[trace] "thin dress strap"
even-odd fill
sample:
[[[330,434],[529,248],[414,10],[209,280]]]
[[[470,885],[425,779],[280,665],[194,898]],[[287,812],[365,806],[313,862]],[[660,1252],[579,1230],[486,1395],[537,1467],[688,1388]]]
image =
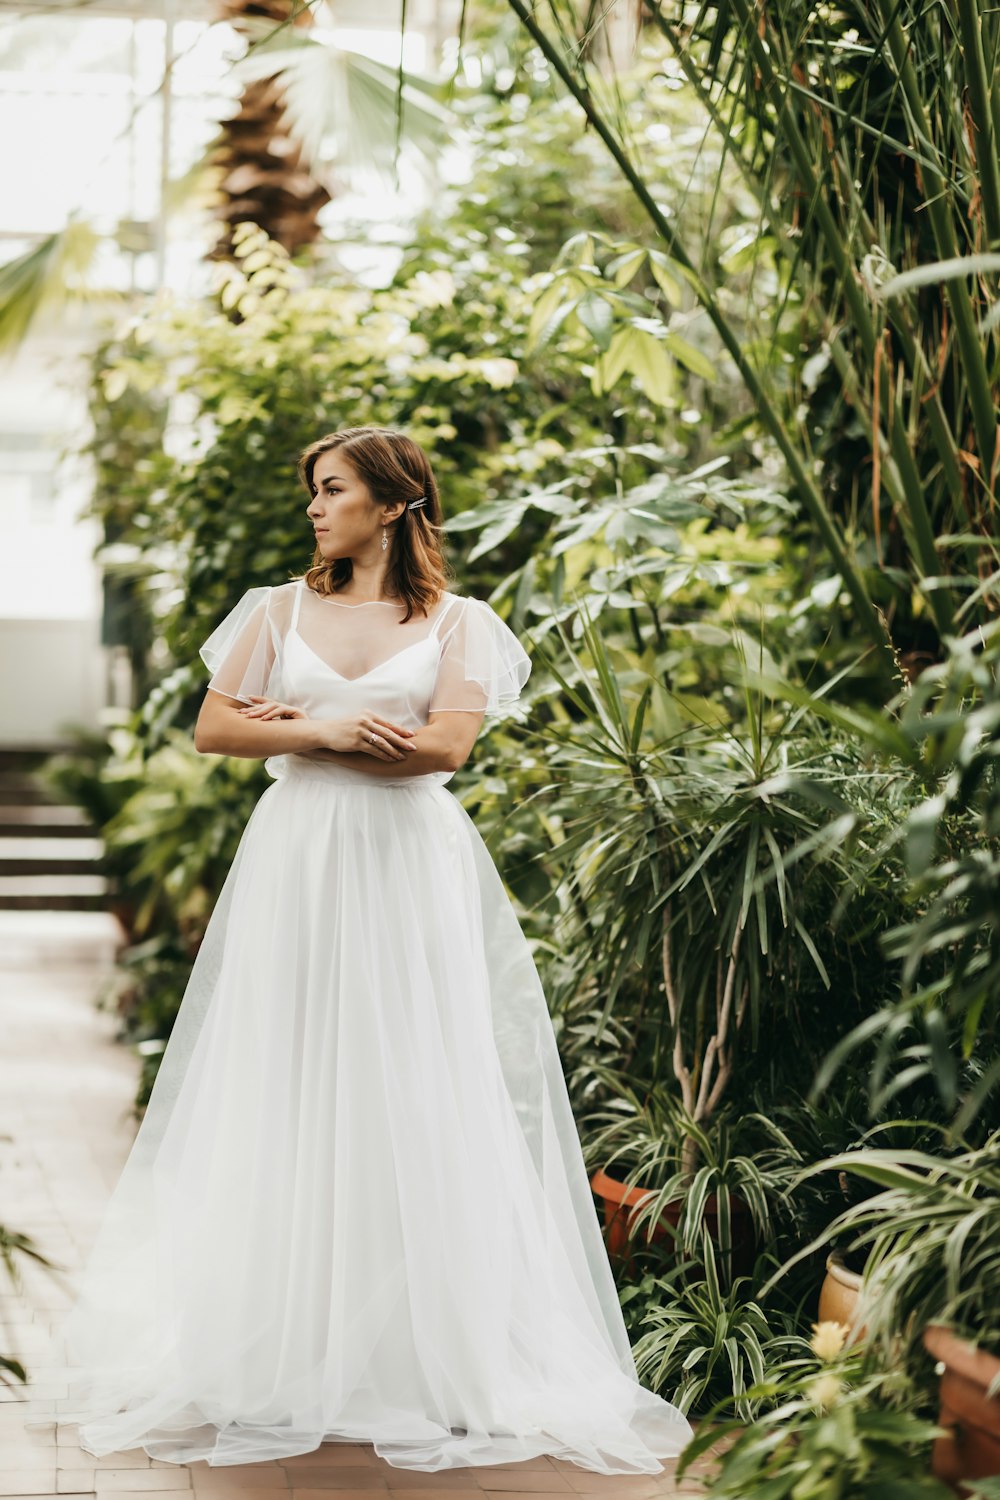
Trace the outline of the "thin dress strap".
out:
[[[291,630],[296,629],[305,582],[304,578],[296,579],[297,585],[294,596],[293,607],[290,625]]]

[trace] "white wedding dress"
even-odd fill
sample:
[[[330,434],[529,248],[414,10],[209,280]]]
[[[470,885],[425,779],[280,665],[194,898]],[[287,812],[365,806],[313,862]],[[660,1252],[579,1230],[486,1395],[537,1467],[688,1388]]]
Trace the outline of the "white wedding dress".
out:
[[[548,1453],[602,1474],[657,1473],[691,1436],[685,1416],[639,1384],[538,974],[509,898],[479,832],[446,783],[452,773],[383,777],[294,754],[266,761],[274,779],[252,812],[196,959],[144,1117],[57,1335],[64,1396],[28,1396],[27,1422],[78,1422],[81,1447],[97,1456],[141,1446],[154,1459],[226,1465],[310,1453],[326,1440],[366,1441],[392,1466],[424,1470],[510,1462]],[[499,712],[518,696],[531,667],[516,637],[484,601],[450,594],[404,624],[398,605],[324,599],[299,581],[249,591],[201,648],[216,690],[231,696],[269,695],[328,718],[362,709],[415,729],[434,711]]]

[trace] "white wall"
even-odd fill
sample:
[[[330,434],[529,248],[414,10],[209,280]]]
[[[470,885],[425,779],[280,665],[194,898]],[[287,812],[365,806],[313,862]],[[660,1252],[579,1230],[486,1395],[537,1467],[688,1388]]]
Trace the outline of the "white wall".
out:
[[[93,618],[48,620],[0,619],[0,749],[31,748],[56,749],[67,742],[69,729],[80,726],[96,729],[104,699],[104,652],[99,643],[99,622]]]
[[[31,337],[14,357],[0,360],[0,748],[53,747],[64,742],[67,723],[96,727],[103,702],[107,652],[100,646],[101,576],[92,555],[100,533],[96,522],[80,518],[90,492],[89,465],[65,456],[87,425],[79,342],[62,336]]]

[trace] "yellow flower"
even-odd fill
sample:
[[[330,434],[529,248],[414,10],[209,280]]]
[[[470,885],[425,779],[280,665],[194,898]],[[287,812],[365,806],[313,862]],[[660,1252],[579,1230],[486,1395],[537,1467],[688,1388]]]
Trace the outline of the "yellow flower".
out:
[[[849,1330],[847,1326],[837,1321],[824,1321],[813,1325],[813,1337],[811,1341],[811,1347],[816,1356],[822,1360],[832,1360],[842,1351]]]
[[[817,1409],[824,1410],[835,1404],[840,1396],[842,1389],[842,1383],[837,1376],[828,1373],[819,1376],[812,1381],[807,1392],[809,1398]]]

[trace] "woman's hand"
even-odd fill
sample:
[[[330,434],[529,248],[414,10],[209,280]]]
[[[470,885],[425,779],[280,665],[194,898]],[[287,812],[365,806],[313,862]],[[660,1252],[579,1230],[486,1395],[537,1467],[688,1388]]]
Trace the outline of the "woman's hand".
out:
[[[323,736],[322,749],[342,752],[363,752],[383,761],[398,761],[417,748],[412,741],[413,731],[394,724],[374,714],[361,714],[338,720],[318,721]],[[257,695],[248,695],[252,703],[241,707],[236,711],[246,719],[261,721],[309,717],[300,707]]]
[[[322,725],[324,747],[339,752],[363,752],[381,760],[400,761],[417,748],[412,739],[413,731],[394,724],[373,713],[362,713],[341,719],[327,721]]]
[[[237,711],[248,719],[264,720],[300,718],[309,717],[300,708],[256,695],[246,695],[252,699],[252,706],[246,704]]]

